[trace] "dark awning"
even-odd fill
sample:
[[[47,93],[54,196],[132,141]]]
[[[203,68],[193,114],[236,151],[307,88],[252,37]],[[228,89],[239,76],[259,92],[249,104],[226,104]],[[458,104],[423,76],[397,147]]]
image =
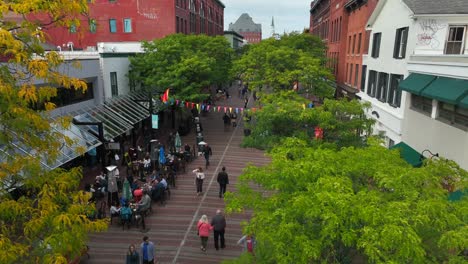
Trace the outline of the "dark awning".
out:
[[[414,167],[420,167],[422,164],[422,160],[423,158],[421,154],[411,147],[405,143],[401,142],[389,148],[392,149],[399,149],[401,158]]]
[[[109,141],[133,128],[134,125],[150,116],[149,103],[149,98],[142,90],[125,95],[111,98],[106,100],[104,104],[90,108],[83,109],[70,113],[74,120],[77,125],[84,127],[89,131],[96,135],[99,135],[98,126],[97,124],[102,124],[103,128],[104,140]],[[158,109],[160,106],[157,101],[151,99],[153,102],[153,109]],[[85,125],[81,123],[87,123]]]
[[[423,90],[421,95],[425,97],[431,98],[443,102],[455,105],[461,101],[468,93],[468,81],[466,80],[452,78],[442,77],[437,77],[434,81],[430,83],[428,87]]]
[[[13,141],[8,143],[11,146],[0,145],[0,162],[5,161],[9,155],[11,157],[16,155],[29,156],[36,156],[38,155],[42,157],[41,164],[45,169],[52,170],[76,158],[89,150],[94,148],[102,144],[95,136],[73,124],[71,124],[67,127],[61,127],[53,123],[51,132],[56,134],[58,139],[62,143],[55,160],[50,160],[44,155],[40,153],[36,153],[32,148],[28,147],[28,143],[26,139],[20,137],[13,131],[6,132],[12,134]]]
[[[422,91],[431,83],[436,79],[436,76],[423,74],[413,73],[407,77],[407,78],[400,82],[399,88],[410,93],[418,95],[421,95]]]

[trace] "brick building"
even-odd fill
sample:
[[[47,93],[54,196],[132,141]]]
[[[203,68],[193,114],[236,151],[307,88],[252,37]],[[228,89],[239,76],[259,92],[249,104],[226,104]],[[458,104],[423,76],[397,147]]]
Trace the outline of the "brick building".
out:
[[[95,47],[98,42],[143,41],[148,41],[176,33],[193,34],[223,35],[224,29],[224,4],[219,0],[165,0],[161,1],[143,0],[97,0],[89,5],[89,15],[83,17],[78,28],[73,26],[68,28],[58,27],[48,29],[49,42],[57,46],[70,47],[69,42],[76,49],[85,49],[89,47]]]
[[[310,23],[310,33],[318,36],[325,41],[328,47],[327,56],[329,59],[329,66],[334,74],[336,79],[337,89],[337,97],[345,96],[354,97],[354,94],[358,92],[360,87],[360,76],[356,77],[356,72],[362,72],[361,70],[355,71],[354,68],[362,69],[362,54],[367,53],[368,34],[365,33],[366,23],[375,7],[378,0],[316,0],[311,2],[311,7],[310,12],[311,16]],[[359,40],[359,34],[361,34],[361,40]],[[355,45],[353,50],[353,44]]]
[[[363,55],[368,53],[369,40],[370,36],[370,31],[366,31],[367,23],[379,0],[348,0],[344,7],[347,18],[346,40],[343,42],[346,42],[345,73],[345,77],[344,86],[342,82],[338,86],[338,96],[349,96],[353,98],[354,94],[364,89],[367,65],[363,65]]]
[[[247,42],[250,43],[258,43],[261,41],[262,37],[262,28],[261,24],[254,23],[253,19],[247,13],[243,13],[237,20],[235,23],[230,23],[229,27],[229,31],[234,31],[242,35]]]

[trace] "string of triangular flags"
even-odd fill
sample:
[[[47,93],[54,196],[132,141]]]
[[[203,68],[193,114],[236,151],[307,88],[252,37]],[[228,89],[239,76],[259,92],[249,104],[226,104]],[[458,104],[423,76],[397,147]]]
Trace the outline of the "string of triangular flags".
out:
[[[192,109],[196,108],[199,112],[203,111],[210,112],[210,111],[217,112],[232,113],[233,111],[237,114],[244,112],[244,110],[248,110],[242,107],[224,106],[216,106],[208,104],[185,101],[172,98],[169,98],[169,89],[167,89],[161,97],[161,101],[165,104],[175,105]],[[303,109],[309,108],[313,108],[315,104],[311,103],[302,105]],[[252,107],[254,108],[250,108],[251,112],[256,112],[259,108]]]

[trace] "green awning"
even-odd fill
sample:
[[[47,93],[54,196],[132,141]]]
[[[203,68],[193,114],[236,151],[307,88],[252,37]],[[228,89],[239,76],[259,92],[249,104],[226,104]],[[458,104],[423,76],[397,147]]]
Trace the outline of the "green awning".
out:
[[[418,95],[421,95],[421,92],[432,82],[436,79],[436,76],[423,74],[411,73],[407,78],[400,82],[399,88],[410,93]]]
[[[422,96],[435,99],[439,101],[455,105],[468,94],[468,81],[466,80],[452,78],[442,77],[438,77],[436,80],[429,84],[429,86],[423,90],[421,94]]]
[[[467,196],[468,194],[468,189],[464,189],[466,190],[458,190],[454,192],[448,194],[448,200],[453,202],[458,201],[460,201],[462,198]]]
[[[420,153],[405,143],[401,142],[389,148],[392,149],[399,149],[401,158],[414,167],[420,167],[422,164],[422,160],[423,158]]]
[[[460,101],[458,104],[458,106],[462,107],[463,108],[467,108],[468,110],[468,95],[466,96],[462,99]]]

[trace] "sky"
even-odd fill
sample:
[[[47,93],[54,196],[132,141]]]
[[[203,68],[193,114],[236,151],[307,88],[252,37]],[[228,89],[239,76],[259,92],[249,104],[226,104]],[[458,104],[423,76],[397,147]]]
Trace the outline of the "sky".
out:
[[[311,0],[238,0],[221,0],[226,7],[224,10],[224,14],[225,18],[224,25],[225,30],[228,30],[229,24],[234,22],[239,18],[242,13],[247,13],[252,17],[254,22],[262,24],[262,38],[267,38],[271,36],[271,27],[272,15],[274,18],[276,33],[282,34],[286,32],[298,31],[302,32],[303,29],[309,27],[309,18],[310,4]]]

